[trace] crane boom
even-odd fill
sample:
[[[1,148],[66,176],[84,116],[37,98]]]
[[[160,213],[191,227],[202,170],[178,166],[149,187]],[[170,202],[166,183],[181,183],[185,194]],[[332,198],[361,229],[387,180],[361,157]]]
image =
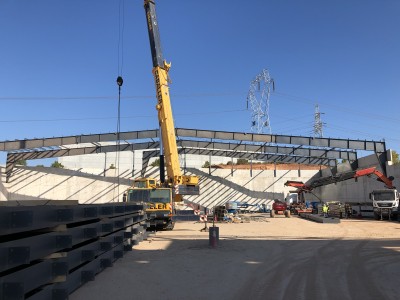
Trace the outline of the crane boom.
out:
[[[154,77],[156,90],[157,102],[156,108],[158,112],[158,118],[161,131],[162,144],[165,160],[168,179],[166,185],[174,187],[176,194],[175,201],[182,201],[181,195],[195,195],[199,194],[198,180],[198,176],[190,176],[182,175],[179,162],[177,143],[170,99],[169,88],[169,78],[168,73],[171,65],[166,62],[163,57],[154,0],[144,0],[144,4],[148,29],[153,66],[152,72]],[[159,164],[163,169],[162,157]],[[163,183],[163,178],[160,179]]]
[[[348,180],[357,178],[359,177],[375,175],[377,178],[377,180],[384,183],[386,188],[391,189],[395,189],[395,186],[393,184],[393,177],[387,177],[382,173],[375,168],[377,167],[371,167],[369,168],[363,169],[341,173],[334,176],[321,177],[312,181],[307,185],[302,182],[298,181],[288,181],[283,185],[287,186],[296,187],[300,191],[310,191],[317,187]]]

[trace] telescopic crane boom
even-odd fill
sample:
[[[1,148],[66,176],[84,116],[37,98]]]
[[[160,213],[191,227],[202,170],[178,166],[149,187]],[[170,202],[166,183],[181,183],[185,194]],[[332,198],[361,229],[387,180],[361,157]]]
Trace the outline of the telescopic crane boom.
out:
[[[144,4],[148,29],[153,66],[152,72],[154,76],[156,90],[157,102],[156,108],[158,112],[158,118],[161,131],[161,136],[162,142],[159,146],[163,148],[167,173],[167,182],[164,182],[164,158],[160,154],[160,172],[161,182],[164,186],[168,186],[174,188],[175,194],[175,201],[182,201],[182,195],[199,195],[198,176],[192,176],[182,175],[179,161],[175,130],[170,99],[169,88],[169,76],[168,74],[171,64],[166,62],[163,57],[159,31],[156,15],[155,4],[155,0],[144,0]]]

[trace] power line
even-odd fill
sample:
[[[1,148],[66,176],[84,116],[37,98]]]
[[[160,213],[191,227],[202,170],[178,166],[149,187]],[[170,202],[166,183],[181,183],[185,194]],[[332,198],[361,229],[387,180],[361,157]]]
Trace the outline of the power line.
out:
[[[26,96],[15,96],[17,97],[0,96],[0,101],[61,101],[66,100],[70,101],[75,100],[79,101],[86,100],[114,100],[116,96],[42,96],[34,96],[30,97]],[[329,106],[333,110],[352,115],[352,116],[357,115],[368,119],[368,124],[370,124],[371,118],[383,120],[387,122],[399,122],[400,118],[376,114],[377,113],[369,113],[346,109],[329,103],[320,102],[325,106]],[[226,93],[220,92],[222,93],[203,93],[181,94],[172,94],[171,96],[175,99],[183,98],[187,99],[194,98],[204,98],[227,97],[245,97],[245,92],[232,92]],[[282,97],[290,101],[306,103],[314,106],[314,102],[309,98],[289,94],[275,91],[273,94],[274,97]],[[132,100],[155,99],[155,95],[132,95],[121,97],[121,99]]]
[[[32,100],[37,101],[70,100],[114,100],[116,96],[42,96],[34,96],[30,97],[26,96],[14,97],[1,96],[0,99],[2,101],[28,101]],[[171,97],[176,98],[195,98],[216,97],[227,97],[238,96],[242,97],[245,93],[206,93],[204,94],[201,93],[197,94],[171,94]],[[156,99],[156,95],[133,95],[129,96],[124,96],[120,99]]]
[[[84,118],[69,118],[47,119],[30,119],[8,120],[0,120],[0,123],[19,123],[40,122],[52,122],[73,121],[77,121],[100,120],[114,120],[119,118],[117,117],[88,117]],[[174,114],[177,116],[184,116],[203,115],[222,114],[226,113],[230,113],[246,111],[245,109],[239,109],[235,110],[229,110],[209,112],[188,113],[178,114]],[[120,119],[125,119],[146,118],[155,118],[158,116],[154,115],[138,115],[136,116],[130,116],[120,117]]]
[[[372,118],[376,118],[388,121],[392,120],[397,122],[400,121],[400,118],[397,118],[384,115],[380,115],[375,113],[369,113],[346,109],[344,108],[330,103],[320,102],[321,103],[325,105],[323,106],[328,106],[332,109],[341,112],[353,115],[358,115],[363,117]],[[308,98],[292,95],[286,93],[278,92],[274,92],[274,95],[280,97],[278,96],[283,97],[289,100],[297,103],[298,102],[302,102],[307,104],[314,105],[313,101]],[[347,104],[350,101],[346,101]]]
[[[13,97],[5,96],[0,96],[0,101],[58,101],[69,100],[67,101],[75,100],[79,101],[86,100],[114,100],[116,96],[103,96],[33,96],[32,97],[26,96],[17,96]],[[325,103],[320,101],[324,106],[328,106],[333,110],[353,115],[358,115],[362,117],[380,119],[389,122],[393,121],[395,122],[399,122],[400,118],[381,115],[374,113],[370,113],[351,110],[329,103]],[[221,92],[216,92],[214,93],[202,93],[180,94],[170,94],[174,99],[185,98],[185,99],[196,98],[234,97],[245,97],[245,92],[231,92],[227,93]],[[309,98],[294,95],[282,92],[274,91],[273,96],[276,97],[282,97],[286,99],[297,103],[300,102],[312,105],[314,105],[314,101]],[[155,99],[155,95],[132,95],[121,97],[121,99],[132,100]]]

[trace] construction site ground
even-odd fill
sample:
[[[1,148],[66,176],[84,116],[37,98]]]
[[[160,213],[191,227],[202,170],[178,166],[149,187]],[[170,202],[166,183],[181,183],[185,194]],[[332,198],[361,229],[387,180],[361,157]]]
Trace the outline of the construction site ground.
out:
[[[161,231],[151,235],[109,268],[100,273],[94,281],[88,283],[69,296],[71,300],[90,299],[278,299],[400,299],[399,279],[400,275],[400,222],[359,219],[342,219],[339,224],[321,224],[295,217],[289,218],[282,217],[270,218],[263,215],[254,216],[248,223],[216,223],[219,229],[219,239],[218,246],[214,248],[209,246],[209,233],[199,231],[204,227],[204,223],[186,222],[177,223],[173,231]]]

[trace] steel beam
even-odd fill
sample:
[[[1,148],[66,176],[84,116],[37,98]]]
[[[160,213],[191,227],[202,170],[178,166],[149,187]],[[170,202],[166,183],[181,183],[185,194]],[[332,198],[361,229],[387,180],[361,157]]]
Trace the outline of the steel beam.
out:
[[[368,151],[383,152],[385,151],[385,142],[381,141],[372,141],[374,140],[367,141],[346,139],[326,138],[320,138],[301,136],[275,135],[250,133],[234,132],[200,130],[196,129],[187,129],[177,128],[176,131],[177,136],[184,137],[189,137],[202,138],[214,140],[235,140],[266,143],[279,144],[306,145],[305,146],[334,148],[343,149],[364,150]]]
[[[306,148],[285,146],[275,146],[238,143],[215,142],[188,140],[178,140],[178,145],[184,149],[188,149],[187,154],[194,154],[205,153],[217,156],[223,156],[239,158],[247,158],[252,156],[257,160],[279,161],[292,162],[304,161],[309,164],[317,164],[319,160],[322,165],[332,165],[331,159],[345,159],[349,161],[355,161],[357,158],[356,152],[352,151],[320,149],[311,147]],[[90,154],[105,153],[110,152],[159,149],[159,141],[151,142],[100,146],[73,148],[68,148],[52,150],[39,150],[19,152],[9,152],[7,155],[6,172],[8,181],[16,162],[20,160],[29,160]],[[143,157],[143,168],[147,167],[150,158],[154,156]],[[204,151],[208,149],[212,151]],[[273,155],[277,155],[275,159]],[[254,154],[258,157],[257,159]]]
[[[357,159],[356,152],[352,151],[320,149],[316,148],[308,148],[284,146],[273,146],[235,143],[211,142],[188,140],[179,140],[177,145],[183,148],[206,149],[230,151],[236,151],[256,153],[271,153],[275,154],[299,156],[338,159],[345,159],[349,161],[353,161]],[[114,145],[75,148],[39,151],[41,150],[22,152],[15,152],[8,153],[7,161],[13,163],[19,160],[29,160],[38,159],[80,155],[124,151],[128,151],[152,149],[159,149],[159,141],[152,142]]]
[[[41,138],[29,139],[10,141],[6,141],[0,142],[0,151],[11,151],[25,149],[33,149],[50,147],[54,147],[66,145],[80,144],[85,143],[96,143],[114,141],[118,140],[118,133],[105,133],[103,134],[80,135],[74,136],[57,137],[49,138]],[[135,140],[157,138],[159,137],[159,130],[146,130],[140,131],[119,132],[119,140]]]
[[[333,138],[318,138],[302,136],[274,135],[237,132],[216,131],[176,128],[176,135],[179,137],[190,137],[213,140],[247,141],[268,144],[297,145],[301,145],[313,147],[318,147],[359,150],[372,151],[379,153],[385,152],[385,141],[341,139]],[[127,141],[134,140],[159,138],[159,129],[154,130],[134,131],[118,133],[111,133],[58,137],[48,138],[7,141],[0,142],[0,151],[11,151],[25,149],[33,149],[85,143],[97,143],[115,141],[119,139]]]

